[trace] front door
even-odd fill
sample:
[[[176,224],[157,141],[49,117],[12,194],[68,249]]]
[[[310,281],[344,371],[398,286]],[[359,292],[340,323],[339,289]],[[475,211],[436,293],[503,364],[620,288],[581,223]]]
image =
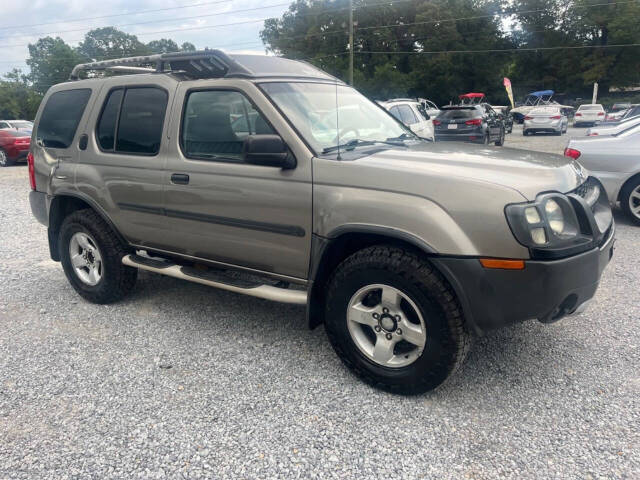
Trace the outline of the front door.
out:
[[[252,82],[216,80],[211,87],[190,88],[184,84],[179,87],[174,110],[182,114],[175,115],[171,130],[165,182],[165,209],[167,217],[167,241],[180,246],[183,255],[285,276],[307,279],[311,238],[312,198],[311,155],[303,153],[293,131]],[[247,135],[278,134],[286,141],[297,161],[297,167],[290,170],[244,163],[242,154],[243,142]]]
[[[126,239],[136,246],[162,248],[170,246],[164,240],[163,232],[166,225],[163,208],[163,190],[166,141],[163,137],[163,131],[168,123],[171,100],[176,87],[176,81],[159,74],[151,84],[148,76],[129,75],[120,77],[113,77],[105,81],[84,133],[87,137],[85,148],[81,153],[82,161],[78,163],[76,171],[76,187],[79,192],[101,207]]]

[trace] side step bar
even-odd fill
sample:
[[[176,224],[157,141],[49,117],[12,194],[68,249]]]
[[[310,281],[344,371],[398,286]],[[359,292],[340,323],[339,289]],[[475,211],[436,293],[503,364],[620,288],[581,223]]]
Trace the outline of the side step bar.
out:
[[[206,272],[199,272],[194,269],[163,261],[158,261],[135,255],[127,255],[122,258],[122,263],[125,265],[160,274],[209,286],[247,295],[283,303],[306,305],[307,301],[307,290],[300,290],[281,288],[269,285],[248,282],[231,278],[225,279],[223,275],[214,273],[208,276]]]

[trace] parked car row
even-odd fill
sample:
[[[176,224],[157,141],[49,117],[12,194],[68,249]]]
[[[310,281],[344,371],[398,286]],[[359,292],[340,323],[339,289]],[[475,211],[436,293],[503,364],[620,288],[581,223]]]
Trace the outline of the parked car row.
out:
[[[25,161],[29,150],[31,133],[33,126],[32,122],[25,120],[0,120],[0,167],[5,167],[10,166],[19,161]]]
[[[601,182],[605,189],[611,204],[615,204],[619,201],[623,210],[634,223],[640,225],[640,154],[640,124],[636,123],[635,125],[610,135],[589,136],[580,138],[572,138],[565,150],[565,155],[579,162],[591,172]]]

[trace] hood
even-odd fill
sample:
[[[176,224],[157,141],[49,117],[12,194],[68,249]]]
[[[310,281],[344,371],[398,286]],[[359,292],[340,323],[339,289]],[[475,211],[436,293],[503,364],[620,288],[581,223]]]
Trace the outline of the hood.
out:
[[[567,192],[574,189],[586,180],[588,174],[578,162],[564,156],[507,148],[451,142],[444,143],[422,143],[406,148],[382,149],[372,154],[352,160],[360,165],[389,170],[395,173],[405,173],[409,176],[423,175],[433,177],[442,176],[498,185],[515,190],[527,199],[532,201],[540,192],[551,191]]]

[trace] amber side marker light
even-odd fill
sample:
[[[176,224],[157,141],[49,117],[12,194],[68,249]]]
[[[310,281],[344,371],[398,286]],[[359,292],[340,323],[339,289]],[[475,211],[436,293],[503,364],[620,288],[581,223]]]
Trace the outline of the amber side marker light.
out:
[[[480,262],[483,267],[489,269],[521,270],[525,270],[525,264],[524,260],[507,260],[501,259],[481,258]]]

